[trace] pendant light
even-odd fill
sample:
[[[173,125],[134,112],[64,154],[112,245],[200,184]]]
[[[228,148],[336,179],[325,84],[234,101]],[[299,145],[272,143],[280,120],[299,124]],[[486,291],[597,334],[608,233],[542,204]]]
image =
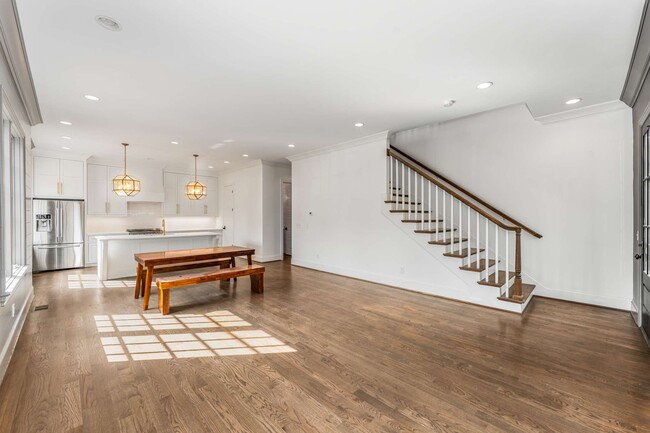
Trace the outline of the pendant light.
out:
[[[185,193],[189,200],[200,200],[204,198],[207,194],[207,187],[199,182],[198,183],[197,176],[197,161],[198,155],[194,153],[195,163],[195,168],[194,181],[190,182],[186,185],[186,189]]]
[[[126,169],[126,150],[129,143],[121,143],[124,147],[124,174],[116,176],[113,180],[113,192],[117,195],[122,197],[129,196],[134,196],[140,192],[140,181],[128,175]]]

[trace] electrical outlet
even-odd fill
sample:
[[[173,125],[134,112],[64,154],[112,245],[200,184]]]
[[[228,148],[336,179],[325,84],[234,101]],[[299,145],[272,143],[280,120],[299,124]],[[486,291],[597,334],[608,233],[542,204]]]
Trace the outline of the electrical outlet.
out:
[[[13,319],[15,316],[15,304],[12,304],[11,312],[12,316]]]

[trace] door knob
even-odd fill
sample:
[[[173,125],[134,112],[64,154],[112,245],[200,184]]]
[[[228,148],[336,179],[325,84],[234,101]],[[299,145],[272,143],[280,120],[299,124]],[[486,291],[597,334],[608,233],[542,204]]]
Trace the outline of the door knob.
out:
[[[223,226],[224,231],[226,228],[226,226]]]
[[[644,256],[640,254],[637,254],[633,257],[638,260],[642,258]]]
[[[284,227],[284,230],[287,231],[288,229],[288,227]]]

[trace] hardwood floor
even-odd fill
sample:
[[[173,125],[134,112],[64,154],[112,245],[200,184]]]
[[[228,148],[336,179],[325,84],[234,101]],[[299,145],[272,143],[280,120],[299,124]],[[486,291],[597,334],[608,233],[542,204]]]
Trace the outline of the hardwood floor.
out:
[[[240,328],[262,330],[290,346],[296,352],[158,360],[109,362],[101,338],[115,336],[196,333],[202,329],[98,332],[95,315],[141,314],[142,300],[133,300],[133,286],[114,281],[111,288],[92,281],[92,270],[46,273],[35,276],[35,305],[49,304],[49,310],[30,312],[0,392],[0,432],[34,432],[374,432],[607,432],[650,431],[650,352],[629,313],[537,298],[524,316],[472,306],[300,268],[281,262],[266,264],[265,294],[250,294],[250,279],[175,290],[171,315],[228,310],[253,326]],[[155,292],[151,304],[158,305]]]

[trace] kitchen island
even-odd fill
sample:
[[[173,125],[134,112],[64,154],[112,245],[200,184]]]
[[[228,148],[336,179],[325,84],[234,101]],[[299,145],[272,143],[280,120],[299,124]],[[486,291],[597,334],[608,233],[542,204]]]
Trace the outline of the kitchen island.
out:
[[[136,272],[136,263],[134,259],[134,254],[141,253],[216,247],[220,245],[221,231],[217,230],[204,231],[172,232],[165,234],[145,234],[139,235],[120,234],[98,235],[94,236],[97,242],[97,275],[99,280],[105,280],[135,276]]]

